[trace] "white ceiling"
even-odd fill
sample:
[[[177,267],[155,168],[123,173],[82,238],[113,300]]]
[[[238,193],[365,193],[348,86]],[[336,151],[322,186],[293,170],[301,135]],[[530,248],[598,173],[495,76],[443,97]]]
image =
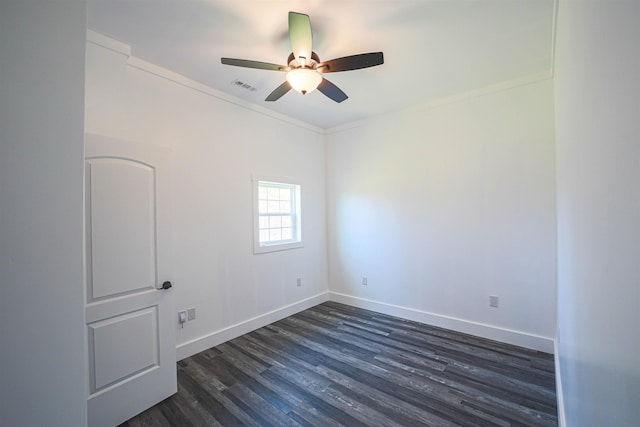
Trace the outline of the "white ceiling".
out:
[[[330,128],[383,113],[429,102],[502,82],[549,71],[551,67],[554,0],[197,0],[88,0],[88,28],[131,46],[134,56],[161,66],[228,94],[322,128]],[[326,78],[341,88],[350,98],[338,105],[316,90],[304,96],[292,90],[274,103],[263,102],[268,94],[284,81],[285,73],[228,66],[220,64],[220,57],[249,59],[286,65],[290,49],[288,32],[288,11],[307,13],[311,18],[314,51],[324,60],[360,53],[383,51],[385,62],[382,66],[346,72],[326,74]],[[232,83],[238,79],[258,89],[251,92]]]

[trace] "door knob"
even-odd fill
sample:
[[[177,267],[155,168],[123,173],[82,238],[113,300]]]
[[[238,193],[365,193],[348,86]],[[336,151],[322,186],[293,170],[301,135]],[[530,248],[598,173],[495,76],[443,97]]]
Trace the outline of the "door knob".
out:
[[[162,285],[161,290],[166,290],[171,288],[172,287],[172,283],[169,281],[165,281]]]

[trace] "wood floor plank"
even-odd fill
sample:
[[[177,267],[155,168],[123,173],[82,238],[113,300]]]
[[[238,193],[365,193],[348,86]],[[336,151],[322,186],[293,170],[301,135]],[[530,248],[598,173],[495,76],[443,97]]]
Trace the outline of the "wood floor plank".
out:
[[[279,409],[301,425],[308,426],[339,426],[340,424],[330,418],[326,417],[315,408],[304,401],[296,393],[292,393],[287,389],[283,388],[278,382],[273,382],[259,374],[251,379],[265,388],[259,392],[264,396],[266,389],[275,394],[283,403],[270,401],[274,407]],[[280,361],[276,359],[280,356],[271,349],[261,346],[252,335],[248,334],[232,341],[234,345],[238,344],[251,349],[253,357],[258,360],[267,361],[274,366],[285,366],[282,362],[288,363],[285,355]],[[292,367],[298,370],[298,365]],[[289,364],[292,359],[288,360]]]
[[[162,413],[160,409],[161,403],[151,408],[134,418],[122,424],[121,427],[172,427],[170,423],[166,419]]]
[[[233,415],[228,406],[225,406],[224,403],[215,398],[215,396],[209,393],[198,383],[190,377],[179,370],[178,373],[178,378],[179,384],[190,392],[215,419],[223,425],[241,425],[240,420]]]
[[[286,413],[281,412],[277,407],[273,406],[266,400],[249,388],[240,382],[229,388],[226,393],[235,403],[240,408],[246,412],[259,426],[285,426],[296,427],[301,425],[298,422],[288,417]]]
[[[170,425],[180,425],[186,427],[196,427],[197,423],[197,419],[189,411],[190,408],[178,399],[166,399],[159,407],[163,415]]]
[[[558,426],[553,355],[468,335],[334,302],[326,302],[178,362],[178,393],[122,425],[126,427],[149,426],[359,426],[542,426]]]
[[[251,417],[248,415],[223,393],[228,387],[219,387],[220,382],[215,379],[205,368],[192,361],[192,363],[186,364],[179,367],[184,374],[188,375],[195,381],[202,386],[205,391],[216,401],[222,405],[232,414],[241,421],[243,425],[252,426],[260,425],[252,421]],[[207,410],[197,399],[192,397],[191,401],[195,403],[203,420],[203,425],[211,426],[216,425],[221,425],[212,412]],[[179,392],[175,395],[190,394],[187,386],[181,386],[179,381]]]
[[[405,376],[399,377],[400,370],[392,371],[394,367],[381,366],[373,361],[368,364],[359,359],[344,352],[334,353],[325,357],[324,364],[338,370],[343,369],[347,375],[352,375],[355,380],[372,384],[379,389],[391,390],[413,404],[425,408],[429,411],[440,416],[444,416],[448,419],[455,419],[463,425],[477,425],[468,420],[465,413],[458,408],[459,400],[455,399],[452,403],[444,401],[441,396],[446,396],[447,387],[442,387],[437,380],[427,385],[425,381],[421,382],[415,378],[411,381]],[[295,334],[290,331],[288,339],[295,340],[302,346],[319,354],[331,352],[331,348],[324,347],[319,343],[309,340],[298,338],[292,338]],[[352,367],[358,364],[364,369],[362,370]],[[279,328],[274,324],[273,329]],[[429,395],[440,396],[433,398]],[[423,393],[428,389],[430,393]],[[441,391],[436,392],[439,386]],[[356,379],[355,374],[359,375]]]
[[[219,422],[201,405],[199,401],[192,396],[186,388],[181,388],[181,392],[174,395],[170,400],[174,400],[176,405],[181,408],[185,415],[195,426],[202,427],[206,426],[209,427],[221,426]]]

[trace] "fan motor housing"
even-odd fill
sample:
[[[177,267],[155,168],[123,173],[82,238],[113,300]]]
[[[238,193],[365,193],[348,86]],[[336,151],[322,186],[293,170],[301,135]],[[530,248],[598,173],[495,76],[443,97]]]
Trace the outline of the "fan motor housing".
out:
[[[304,64],[305,65],[301,64],[295,56],[293,52],[289,55],[287,62],[288,66],[292,69],[303,68],[310,68],[315,70],[317,66],[320,62],[319,56],[313,51],[311,55],[311,58],[306,60]]]

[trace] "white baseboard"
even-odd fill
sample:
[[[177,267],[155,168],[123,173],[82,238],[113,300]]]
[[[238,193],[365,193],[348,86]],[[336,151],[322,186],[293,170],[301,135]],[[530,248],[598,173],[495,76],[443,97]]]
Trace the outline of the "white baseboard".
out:
[[[329,300],[398,317],[477,336],[548,353],[554,353],[554,340],[550,338],[507,329],[460,319],[440,315],[410,308],[380,302],[329,291]]]
[[[565,409],[564,404],[564,396],[563,391],[559,355],[557,338],[554,342],[554,355],[555,373],[556,385],[557,407],[559,427],[563,427],[567,426],[566,421]]]
[[[329,292],[324,292],[261,315],[211,333],[202,337],[197,338],[188,342],[180,344],[176,347],[176,355],[178,361],[225,342],[297,313],[329,300]]]
[[[333,292],[324,292],[308,298],[200,337],[177,346],[177,360],[181,360],[279,320],[297,313],[329,300],[394,316],[456,331],[545,352],[557,354],[554,339],[478,323],[385,303]],[[559,412],[562,407],[559,399]],[[556,359],[556,370],[559,363]]]

